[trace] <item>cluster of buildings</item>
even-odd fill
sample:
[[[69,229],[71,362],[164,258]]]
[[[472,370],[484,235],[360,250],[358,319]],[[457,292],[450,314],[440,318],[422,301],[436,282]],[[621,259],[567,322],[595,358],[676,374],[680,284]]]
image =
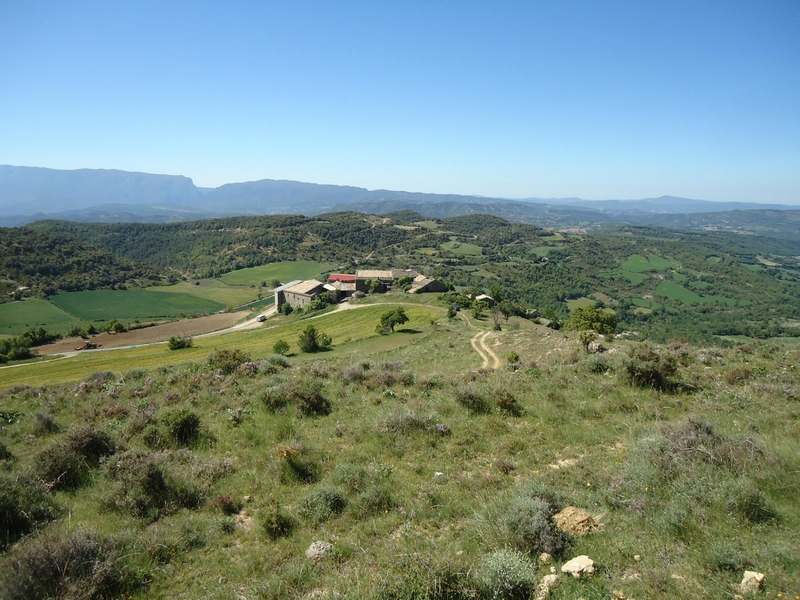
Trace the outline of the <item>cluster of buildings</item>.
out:
[[[444,292],[448,290],[447,286],[439,280],[422,275],[411,269],[391,269],[387,270],[357,270],[355,274],[330,274],[327,284],[315,279],[307,280],[295,280],[274,289],[276,307],[288,302],[294,308],[304,308],[322,293],[328,292],[336,302],[353,296],[359,297],[373,290],[384,291],[392,288],[400,278],[409,278],[412,284],[407,293]]]

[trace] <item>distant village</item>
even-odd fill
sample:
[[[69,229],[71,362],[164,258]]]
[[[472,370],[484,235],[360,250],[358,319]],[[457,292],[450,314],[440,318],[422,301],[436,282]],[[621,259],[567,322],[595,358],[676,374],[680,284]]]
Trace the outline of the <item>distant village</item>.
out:
[[[394,288],[399,281],[410,285],[407,293],[448,292],[448,286],[439,280],[425,276],[412,269],[391,269],[387,270],[357,270],[355,274],[331,274],[326,284],[316,279],[291,281],[274,289],[276,307],[287,303],[293,308],[304,308],[321,294],[327,292],[335,302],[352,297],[362,297],[372,291],[384,291]]]

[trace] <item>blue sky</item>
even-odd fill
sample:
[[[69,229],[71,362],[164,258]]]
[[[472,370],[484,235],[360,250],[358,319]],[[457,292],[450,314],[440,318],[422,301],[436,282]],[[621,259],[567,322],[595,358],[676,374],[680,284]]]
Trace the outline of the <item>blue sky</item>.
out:
[[[73,2],[0,2],[0,164],[72,168],[107,168],[186,175],[202,186],[268,178],[417,191],[512,197],[639,198],[666,194],[714,200],[800,203],[800,1],[465,2],[429,1],[411,2]]]

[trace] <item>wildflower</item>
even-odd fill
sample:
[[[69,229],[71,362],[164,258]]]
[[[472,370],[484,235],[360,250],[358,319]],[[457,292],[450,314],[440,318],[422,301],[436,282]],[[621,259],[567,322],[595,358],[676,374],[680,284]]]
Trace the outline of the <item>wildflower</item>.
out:
[[[589,487],[591,487],[591,483],[589,482],[587,482],[586,486]]]

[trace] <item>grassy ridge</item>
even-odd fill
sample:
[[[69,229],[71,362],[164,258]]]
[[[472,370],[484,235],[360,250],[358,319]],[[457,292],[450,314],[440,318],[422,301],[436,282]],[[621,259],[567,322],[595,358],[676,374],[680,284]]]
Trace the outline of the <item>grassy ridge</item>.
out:
[[[616,589],[629,598],[731,598],[745,568],[767,573],[763,597],[800,595],[800,520],[797,424],[800,356],[796,350],[756,344],[728,350],[677,345],[657,349],[680,366],[664,389],[635,388],[626,377],[625,357],[640,345],[614,341],[612,356],[580,354],[576,340],[522,321],[493,335],[499,352],[514,349],[521,355],[517,370],[471,371],[464,364],[475,329],[458,320],[418,333],[364,338],[357,353],[333,352],[289,359],[289,368],[267,362],[259,373],[224,375],[200,364],[147,372],[125,371],[124,377],[87,377],[80,386],[17,389],[2,396],[2,408],[20,416],[2,432],[14,475],[47,466],[39,453],[47,447],[73,449],[68,433],[44,432],[42,410],[65,431],[89,424],[124,444],[107,466],[92,469],[77,489],[47,492],[54,501],[69,508],[70,517],[46,525],[45,535],[25,538],[0,557],[0,596],[28,564],[17,560],[85,530],[126,543],[124,553],[91,563],[119,569],[122,581],[114,595],[131,597],[300,598],[449,598],[481,600],[532,596],[532,589],[550,567],[536,564],[540,551],[550,550],[557,568],[568,558],[585,553],[596,561],[597,573],[590,580],[565,577],[549,596],[554,600],[610,598]],[[132,453],[165,474],[167,490],[184,490],[184,496],[166,494],[156,518],[131,515],[130,499],[149,500],[137,486],[122,487],[113,474]],[[569,505],[587,510],[600,525],[587,535],[557,538],[549,515]],[[314,319],[319,328],[346,334],[344,319],[375,319],[381,306]],[[196,436],[179,442],[169,427],[186,411],[199,419]],[[333,552],[317,564],[304,554],[315,539],[330,542]],[[316,415],[303,412],[301,403],[319,393],[330,406]],[[528,568],[513,572],[498,551],[515,548]],[[500,594],[501,585],[521,573],[522,595]],[[392,348],[404,335],[415,341]],[[421,330],[419,312],[409,325]]]

